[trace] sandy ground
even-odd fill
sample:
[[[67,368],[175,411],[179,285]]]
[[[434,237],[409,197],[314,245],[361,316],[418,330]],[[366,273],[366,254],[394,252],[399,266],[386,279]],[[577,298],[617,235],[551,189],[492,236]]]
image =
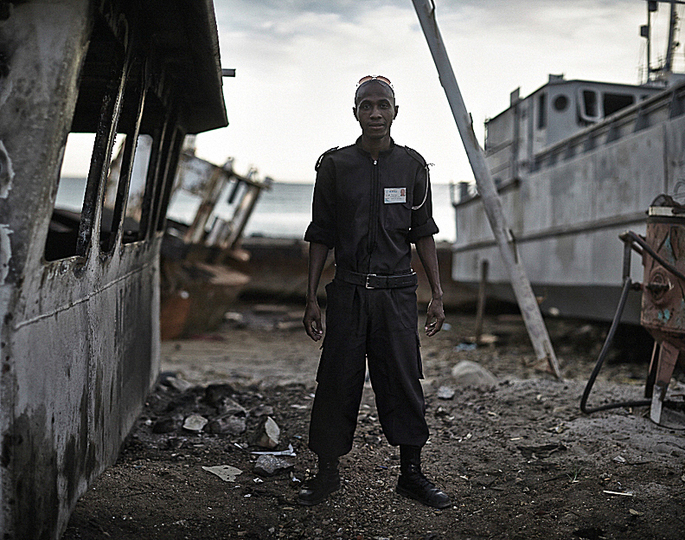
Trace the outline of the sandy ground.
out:
[[[63,539],[162,539],[435,539],[682,539],[685,535],[685,431],[657,426],[648,419],[645,408],[623,408],[587,415],[579,412],[579,400],[603,342],[607,327],[555,320],[547,322],[564,377],[563,383],[533,366],[536,360],[518,315],[490,315],[484,323],[492,344],[475,347],[468,341],[475,331],[472,315],[448,314],[448,327],[432,339],[422,338],[428,421],[432,435],[424,451],[424,471],[452,496],[453,507],[439,512],[398,496],[394,490],[399,467],[398,452],[385,442],[376,417],[372,392],[366,387],[353,450],[342,461],[343,488],[318,507],[300,507],[295,500],[301,483],[315,466],[314,457],[305,445],[319,349],[301,330],[299,306],[241,306],[217,333],[162,344],[163,370],[176,375],[158,386],[118,458],[78,502]],[[590,397],[591,405],[642,398],[650,349],[637,338],[643,334],[630,328],[622,331]],[[237,434],[190,433],[180,423],[193,412],[212,420],[222,412],[208,401],[207,385],[220,381],[233,402],[240,404],[245,431]],[[252,439],[267,415],[281,428],[277,451],[293,448],[283,471],[269,477],[256,468],[259,448]],[[450,372],[462,359],[478,362],[498,379],[494,387],[459,387]],[[231,466],[240,472],[224,480],[204,467]],[[682,401],[685,385],[673,380],[670,398]],[[169,431],[157,432],[163,421],[169,423]]]

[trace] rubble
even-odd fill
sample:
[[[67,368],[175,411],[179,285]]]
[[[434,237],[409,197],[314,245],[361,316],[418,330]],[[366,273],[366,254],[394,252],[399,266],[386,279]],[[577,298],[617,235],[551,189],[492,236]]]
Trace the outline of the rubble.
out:
[[[475,362],[467,360],[463,360],[454,366],[451,372],[452,377],[456,384],[462,386],[466,386],[484,388],[496,386],[498,382],[496,377],[484,367]]]
[[[273,449],[278,446],[280,435],[280,429],[277,423],[269,416],[265,416],[260,422],[252,438],[252,444],[265,448]]]
[[[292,470],[294,466],[294,464],[282,458],[271,455],[260,455],[254,466],[254,472],[259,475],[269,477]]]

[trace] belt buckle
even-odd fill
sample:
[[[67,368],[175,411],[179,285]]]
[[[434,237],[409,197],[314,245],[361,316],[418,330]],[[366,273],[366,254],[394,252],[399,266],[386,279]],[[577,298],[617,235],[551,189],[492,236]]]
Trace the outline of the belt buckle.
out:
[[[375,277],[378,275],[374,274],[367,274],[366,277],[365,288],[370,290],[376,288],[371,285],[370,286],[369,280],[371,277]]]

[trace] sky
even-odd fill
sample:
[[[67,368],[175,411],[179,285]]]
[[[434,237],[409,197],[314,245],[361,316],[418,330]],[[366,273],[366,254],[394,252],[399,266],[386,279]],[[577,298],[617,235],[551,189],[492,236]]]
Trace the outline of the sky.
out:
[[[331,147],[352,144],[361,131],[352,113],[355,86],[361,76],[382,74],[393,80],[399,112],[391,131],[395,142],[415,148],[432,164],[433,183],[472,181],[473,177],[451,112],[411,0],[214,0],[223,68],[236,69],[236,78],[224,78],[223,83],[229,126],[197,137],[197,155],[220,165],[232,157],[236,171],[244,174],[254,165],[261,176],[284,182],[314,182],[314,164],[320,154]],[[473,118],[475,130],[482,143],[484,119],[496,116],[509,105],[509,94],[519,86],[524,97],[547,82],[549,74],[562,74],[567,78],[635,84],[641,82],[640,68],[645,66],[645,40],[639,37],[639,26],[646,23],[646,1],[637,0],[434,0],[438,24],[467,109]],[[669,6],[661,3],[656,19],[655,39],[665,41]]]

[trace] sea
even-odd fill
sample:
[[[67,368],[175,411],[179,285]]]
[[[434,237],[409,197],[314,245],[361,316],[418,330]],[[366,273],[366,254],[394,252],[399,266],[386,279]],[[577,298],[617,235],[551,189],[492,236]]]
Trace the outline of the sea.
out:
[[[294,239],[301,239],[311,219],[311,207],[313,191],[313,183],[274,182],[269,191],[263,191],[244,232],[245,237],[253,236]],[[433,200],[433,214],[440,231],[435,237],[436,241],[445,241],[454,242],[456,238],[454,209],[452,205],[451,186],[447,184],[432,184]],[[85,179],[63,177],[60,182],[56,203],[57,207],[80,211],[85,191]],[[199,205],[199,199],[181,191],[177,191],[170,202],[168,216],[173,219],[190,224]],[[230,218],[233,209],[228,205],[224,203],[218,206],[217,213],[225,218]]]

